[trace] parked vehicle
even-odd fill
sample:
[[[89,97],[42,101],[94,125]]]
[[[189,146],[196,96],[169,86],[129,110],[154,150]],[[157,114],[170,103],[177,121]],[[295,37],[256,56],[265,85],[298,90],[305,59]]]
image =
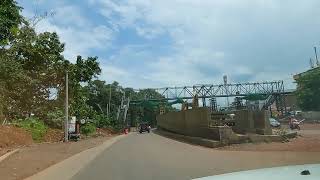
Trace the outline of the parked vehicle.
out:
[[[148,123],[140,123],[139,128],[140,128],[139,131],[140,133],[144,132],[148,131],[146,132],[150,133],[151,127]]]
[[[295,114],[296,116],[301,114],[303,112],[301,111],[295,111]]]
[[[270,123],[271,127],[280,127],[281,126],[280,122],[273,118],[269,118]]]

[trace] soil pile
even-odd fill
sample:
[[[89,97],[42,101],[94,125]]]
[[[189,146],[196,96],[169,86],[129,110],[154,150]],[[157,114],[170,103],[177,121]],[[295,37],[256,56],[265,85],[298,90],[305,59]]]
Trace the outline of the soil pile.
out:
[[[30,133],[29,133],[25,130],[24,129],[13,126],[0,126],[0,149],[3,148],[18,146],[29,145],[33,143],[32,137]]]
[[[117,132],[109,128],[97,128],[96,133],[97,135],[104,136],[110,136],[114,134],[117,134]]]
[[[58,129],[48,129],[44,137],[44,142],[58,142],[62,141],[64,136],[64,132],[62,130]]]

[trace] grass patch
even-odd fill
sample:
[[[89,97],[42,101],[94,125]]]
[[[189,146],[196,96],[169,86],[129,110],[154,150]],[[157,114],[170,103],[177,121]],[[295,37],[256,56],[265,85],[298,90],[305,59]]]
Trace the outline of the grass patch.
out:
[[[87,136],[96,133],[96,126],[92,123],[87,123],[83,125],[82,125],[80,129],[81,133]]]
[[[36,142],[40,142],[43,140],[44,136],[45,135],[48,128],[44,123],[44,122],[36,118],[27,118],[25,119],[16,120],[14,123],[14,124],[19,127],[22,128],[31,133],[32,139]]]

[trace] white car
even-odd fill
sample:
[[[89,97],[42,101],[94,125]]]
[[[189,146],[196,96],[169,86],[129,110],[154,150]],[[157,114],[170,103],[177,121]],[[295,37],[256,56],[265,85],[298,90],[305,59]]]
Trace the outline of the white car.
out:
[[[243,171],[231,173],[219,175],[206,177],[195,179],[196,180],[256,180],[305,180],[303,179],[312,180],[319,180],[320,178],[320,164],[307,164],[309,165],[304,165],[286,166],[270,168],[259,169],[255,170]]]
[[[280,125],[280,122],[273,118],[269,118],[270,124],[272,127],[280,127],[281,123]]]

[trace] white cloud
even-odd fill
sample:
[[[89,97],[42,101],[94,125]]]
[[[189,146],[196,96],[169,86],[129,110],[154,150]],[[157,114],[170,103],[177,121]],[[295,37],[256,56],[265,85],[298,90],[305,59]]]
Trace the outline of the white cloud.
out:
[[[171,39],[172,43],[167,45],[172,49],[172,54],[155,54],[149,62],[144,63],[147,72],[140,76],[162,84],[187,84],[218,80],[225,74],[235,81],[247,81],[283,79],[290,77],[289,72],[303,70],[307,65],[307,57],[311,52],[307,50],[315,43],[320,23],[313,20],[320,16],[320,12],[316,9],[320,6],[320,2],[315,0],[305,1],[295,1],[259,0],[255,1],[245,0],[204,0],[200,1],[194,0],[128,0],[124,1],[110,0],[95,0],[90,3],[100,6],[100,12],[109,20],[117,23],[118,27],[133,29],[142,37],[151,39],[165,35]]]
[[[134,29],[136,30],[138,35],[144,37],[148,39],[152,39],[164,33],[163,30],[164,29],[158,28],[145,28],[147,27],[142,28],[138,26]]]
[[[112,66],[108,66],[104,65],[103,67],[102,65],[102,73],[101,75],[105,77],[105,78],[110,80],[117,79],[120,77],[127,76],[127,75],[126,71],[117,67]]]
[[[52,10],[53,14],[54,13],[53,17],[55,22],[59,22],[57,23],[67,26],[71,26],[69,25],[80,27],[91,26],[91,24],[89,20],[87,19],[82,15],[83,11],[82,9],[76,6],[66,5],[68,6],[58,7]]]
[[[72,5],[67,1],[53,2],[53,10],[57,14],[52,18],[48,18],[40,22],[37,27],[37,31],[55,31],[59,34],[61,41],[66,43],[65,57],[74,61],[76,55],[90,56],[95,55],[102,56],[101,61],[103,71],[101,78],[110,81],[116,80],[125,86],[142,87],[158,87],[172,85],[187,85],[203,83],[222,83],[222,75],[228,75],[229,81],[258,81],[284,79],[291,87],[291,72],[299,72],[307,68],[309,58],[312,54],[312,47],[318,43],[320,22],[315,20],[320,18],[320,2],[316,0],[301,1],[295,0],[258,0],[254,1],[249,0],[122,0],[88,0],[89,8],[80,3]],[[100,18],[97,12],[106,17],[105,21],[88,18],[96,17]],[[105,54],[92,54],[104,49]],[[41,5],[48,2],[41,1]],[[137,33],[132,36],[131,31]]]
[[[214,52],[206,54],[203,51],[203,49],[195,49],[187,53],[183,50],[176,52],[175,56],[161,57],[157,59],[153,62],[148,63],[148,66],[151,70],[149,74],[149,79],[155,81],[161,82],[161,84],[172,85],[191,85],[197,83],[213,82],[211,81],[216,78],[209,75],[212,74],[216,74],[217,67],[221,67],[224,65],[218,61],[214,61],[219,59],[223,60],[222,52]]]
[[[112,83],[114,81],[120,82],[120,85],[126,87],[130,87],[138,89],[138,88],[142,88],[159,87],[159,86],[158,82],[154,82],[148,78],[144,77],[143,72],[142,70],[141,74],[130,71],[130,66],[121,66],[108,63],[102,65],[102,72],[99,78],[104,80],[108,83]],[[140,70],[144,69],[143,68],[142,66]]]
[[[108,48],[112,39],[112,30],[103,25],[86,28],[79,29],[75,27],[71,26],[67,27],[62,27],[52,24],[50,21],[44,20],[38,24],[36,28],[38,32],[42,32],[47,31],[56,32],[59,36],[61,41],[65,43],[65,50],[64,54],[66,58],[73,62],[76,60],[76,55],[89,56],[96,56],[93,54],[91,54],[91,50],[95,49]]]
[[[55,32],[59,35],[60,41],[66,44],[65,47],[64,55],[69,61],[75,62],[77,55],[88,56],[96,56],[96,54],[92,54],[92,50],[101,49],[108,49],[113,39],[114,34],[113,30],[108,27],[104,25],[94,25],[82,15],[81,8],[74,6],[67,5],[59,7],[53,10],[55,16],[50,16],[40,21],[35,27],[37,32],[43,32],[47,31],[51,32]],[[33,13],[24,10],[24,14],[28,17],[32,17]]]

